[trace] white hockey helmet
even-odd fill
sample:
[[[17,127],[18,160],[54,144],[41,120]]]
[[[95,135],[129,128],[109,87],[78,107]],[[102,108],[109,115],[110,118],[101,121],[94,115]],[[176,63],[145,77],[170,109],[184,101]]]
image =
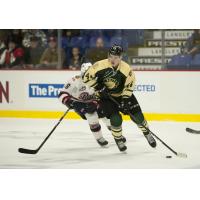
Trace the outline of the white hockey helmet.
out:
[[[89,68],[89,67],[93,65],[89,62],[87,63],[83,63],[81,66],[81,77],[83,77],[85,73]]]

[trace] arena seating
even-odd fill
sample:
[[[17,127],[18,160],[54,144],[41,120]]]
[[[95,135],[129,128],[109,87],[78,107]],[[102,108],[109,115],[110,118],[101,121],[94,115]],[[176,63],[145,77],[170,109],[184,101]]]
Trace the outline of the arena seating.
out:
[[[199,67],[200,69],[199,65],[200,67],[200,54],[196,54],[192,60],[191,63],[191,65],[195,67]]]
[[[152,29],[94,29],[71,29],[67,30],[62,30],[62,39],[61,43],[66,55],[66,60],[63,67],[68,69],[68,65],[73,56],[72,51],[73,47],[78,47],[80,51],[80,60],[84,60],[88,51],[96,49],[96,44],[97,38],[101,37],[104,42],[104,49],[106,49],[106,54],[108,48],[114,44],[118,44],[122,46],[125,51],[123,55],[123,59],[129,63],[134,69],[139,70],[150,70],[173,69],[200,69],[200,54],[195,55],[191,56],[183,54],[186,42],[193,32],[193,30],[187,30],[189,29],[181,30],[169,29],[164,31],[165,36],[164,38],[164,42],[162,42],[162,30]],[[57,30],[48,30],[44,29],[43,31],[47,38],[53,35],[53,36],[57,37]],[[48,47],[48,42],[44,42],[43,47],[46,48]],[[164,57],[162,56],[164,51],[165,53]]]
[[[193,31],[191,30],[165,30],[165,41],[164,45],[165,51],[165,65],[163,65],[161,56],[162,54],[162,49],[161,30],[153,30],[131,29],[96,29],[94,30],[86,29],[80,31],[80,36],[72,37],[70,41],[66,39],[63,40],[62,44],[68,55],[71,48],[76,46],[80,48],[82,55],[89,48],[94,48],[96,44],[96,40],[99,36],[103,38],[105,47],[108,48],[114,44],[118,44],[122,46],[127,51],[126,58],[135,69],[166,69],[164,68],[171,69],[192,69],[193,67],[198,68],[200,60],[199,54],[193,58],[190,56],[185,55],[181,55],[181,49],[185,44],[186,41]]]
[[[179,54],[177,55],[176,55],[172,57],[170,62],[167,64],[167,68],[170,69],[190,69],[191,64],[192,60],[192,56],[190,55],[185,55]]]

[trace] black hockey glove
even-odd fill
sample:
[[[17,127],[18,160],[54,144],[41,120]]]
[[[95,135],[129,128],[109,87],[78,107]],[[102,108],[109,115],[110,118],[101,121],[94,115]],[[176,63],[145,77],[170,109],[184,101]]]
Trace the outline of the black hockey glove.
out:
[[[97,111],[98,104],[97,101],[94,101],[87,103],[85,108],[86,112],[90,114],[95,112],[96,111]]]
[[[121,102],[120,108],[122,113],[123,112],[125,114],[129,114],[130,110],[131,102],[130,103],[129,98],[123,98]]]
[[[68,108],[73,109],[74,105],[73,106],[74,102],[72,99],[70,99],[68,100],[67,101],[65,104]]]
[[[109,93],[107,89],[105,88],[99,91],[98,92],[98,97],[101,99],[109,99]]]

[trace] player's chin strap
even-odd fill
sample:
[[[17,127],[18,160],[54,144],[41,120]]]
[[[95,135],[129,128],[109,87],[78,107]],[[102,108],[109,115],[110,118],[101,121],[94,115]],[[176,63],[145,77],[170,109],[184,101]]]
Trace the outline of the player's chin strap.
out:
[[[166,147],[177,156],[179,157],[186,158],[187,158],[187,154],[183,153],[181,153],[177,152],[170,147],[162,140],[156,135],[146,127],[142,124],[139,125],[141,126],[145,129],[150,133],[158,140]],[[110,99],[111,100],[115,103],[120,107],[120,104],[110,95],[108,95]],[[129,112],[128,113],[130,117],[131,115],[132,120],[136,123],[134,120],[134,116]]]

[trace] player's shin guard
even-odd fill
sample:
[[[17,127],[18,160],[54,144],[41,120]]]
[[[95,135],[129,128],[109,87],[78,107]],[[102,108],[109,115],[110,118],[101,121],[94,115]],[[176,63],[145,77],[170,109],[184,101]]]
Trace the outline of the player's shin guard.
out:
[[[142,130],[142,131],[150,146],[154,148],[156,147],[156,141],[150,132],[143,127],[144,126],[149,129],[149,127],[146,120],[145,120],[142,122],[142,126],[141,124],[137,126]]]
[[[112,116],[111,117],[111,131],[117,145],[120,151],[125,151],[127,148],[123,141],[122,130],[121,123],[122,125],[122,119],[121,115],[117,114]]]
[[[100,127],[98,116],[96,112],[91,114],[86,113],[85,115],[87,119],[91,130],[96,140],[100,146],[104,146],[108,144],[108,143],[103,137],[101,130],[101,125]]]
[[[119,127],[113,127],[112,125],[112,134],[118,147],[120,151],[125,151],[127,148],[124,142],[126,142],[126,140],[122,135],[122,130],[121,126]]]
[[[110,119],[109,119],[105,117],[103,118],[102,119],[102,120],[106,126],[107,126],[108,130],[112,132],[111,123],[110,124]],[[123,135],[122,137],[122,141],[125,143],[126,143],[126,139]]]
[[[156,145],[156,141],[152,135],[147,129],[149,129],[149,127],[147,121],[145,119],[143,114],[141,113],[143,112],[140,112],[135,114],[133,120],[131,116],[131,118],[135,123],[136,121],[136,123],[138,127],[139,128],[140,128],[148,142],[151,147],[155,148],[157,144]]]
[[[100,146],[104,146],[108,144],[108,140],[107,142],[103,137],[101,130],[101,128],[100,124],[90,124],[90,128],[96,140]]]

